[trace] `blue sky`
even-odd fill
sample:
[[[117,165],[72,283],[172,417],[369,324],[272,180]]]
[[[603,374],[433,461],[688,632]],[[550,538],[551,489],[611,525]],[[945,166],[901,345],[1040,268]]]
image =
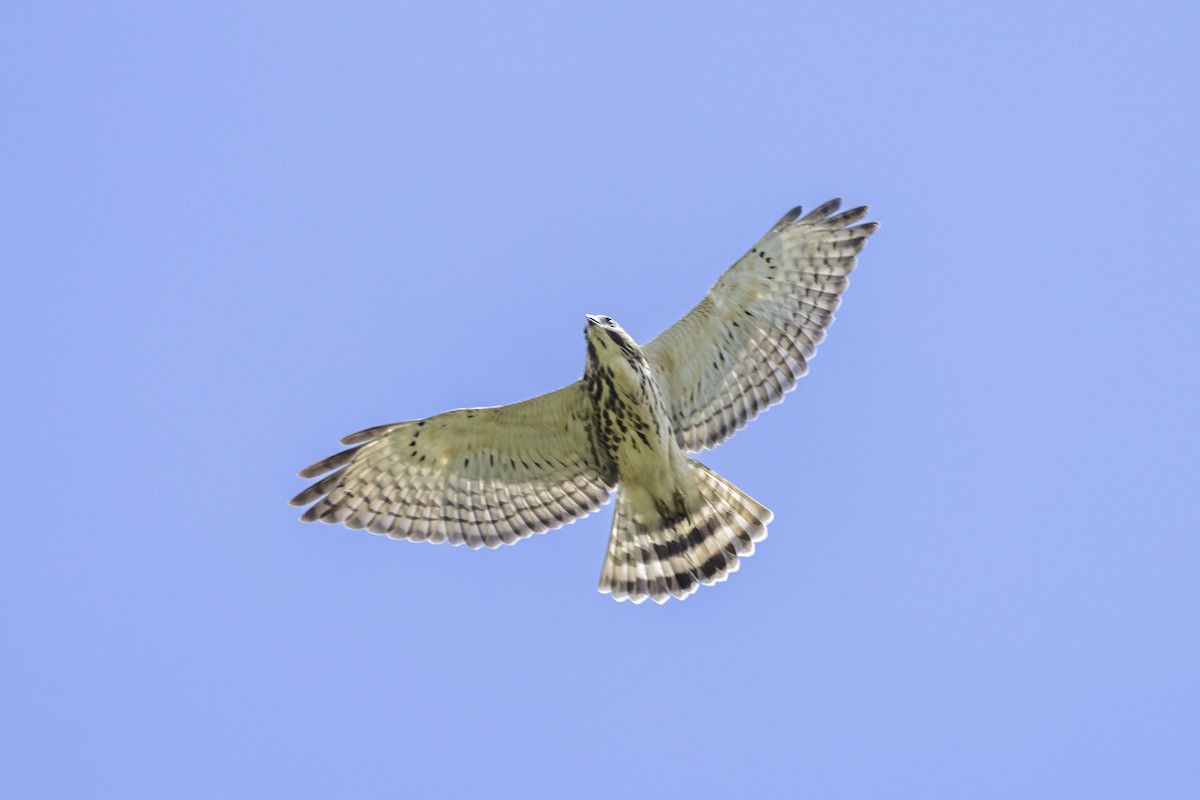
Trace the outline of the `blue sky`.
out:
[[[0,10],[0,247],[4,268],[5,518],[0,588],[0,793],[10,797],[1183,797],[1200,796],[1200,696],[1196,266],[1198,15],[1193,4],[549,4],[43,3]],[[582,372],[584,313],[608,313],[644,342],[681,314],[787,208],[838,196],[870,206],[883,227],[867,249],[827,342],[797,392],[704,460],[776,512],[769,538],[727,583],[665,607],[619,605],[595,592],[611,511],[497,552],[417,545],[298,521],[285,501],[306,484],[294,474],[359,427],[517,400],[572,382]]]

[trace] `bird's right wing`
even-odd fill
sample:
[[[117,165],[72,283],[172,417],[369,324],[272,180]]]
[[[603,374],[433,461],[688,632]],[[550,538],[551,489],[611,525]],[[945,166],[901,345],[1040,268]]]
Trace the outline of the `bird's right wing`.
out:
[[[337,470],[295,497],[290,503],[298,506],[316,502],[301,516],[304,521],[319,520],[411,540],[496,547],[563,524],[600,508],[616,483],[615,468],[593,437],[592,406],[581,381],[554,392],[507,406],[456,410],[425,419],[371,428],[344,438],[341,444],[358,445],[305,468],[299,475],[309,478]]]
[[[779,402],[804,373],[831,322],[859,253],[879,223],[854,224],[865,218],[869,210],[864,206],[834,215],[841,203],[835,198],[802,218],[800,207],[789,212],[744,256],[725,272],[698,306],[642,348],[662,388],[679,444],[692,452],[716,446],[744,426],[764,409]]]

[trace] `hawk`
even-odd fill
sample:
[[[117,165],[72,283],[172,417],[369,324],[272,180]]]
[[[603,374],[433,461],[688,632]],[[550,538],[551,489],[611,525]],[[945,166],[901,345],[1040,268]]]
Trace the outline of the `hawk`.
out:
[[[795,386],[825,336],[860,251],[879,223],[861,223],[868,213],[866,206],[839,213],[840,199],[830,200],[803,217],[799,206],[786,214],[720,278],[695,308],[643,347],[608,316],[588,315],[584,331],[587,353],[583,378],[557,391],[506,406],[454,410],[424,419],[373,427],[341,439],[349,448],[299,472],[304,479],[329,474],[290,500],[296,507],[312,504],[301,517],[403,539],[493,548],[559,527],[598,509],[617,490],[616,507],[598,588],[619,601],[685,599],[701,586],[723,581],[764,537],[773,512],[687,454],[718,446]]]

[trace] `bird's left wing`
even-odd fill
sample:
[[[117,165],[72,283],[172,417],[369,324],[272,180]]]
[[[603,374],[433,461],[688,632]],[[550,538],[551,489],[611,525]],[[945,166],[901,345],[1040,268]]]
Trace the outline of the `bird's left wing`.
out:
[[[614,467],[593,439],[592,408],[581,381],[554,392],[508,406],[455,410],[429,418],[368,429],[344,438],[341,444],[357,446],[316,463],[299,473],[307,479],[335,471],[291,500],[297,506],[316,502],[301,516],[304,521],[320,520],[412,540],[494,547],[554,528],[597,509],[607,500],[616,480]]]
[[[728,269],[694,309],[642,348],[661,386],[679,444],[692,452],[714,447],[742,428],[762,410],[779,402],[805,372],[831,321],[859,252],[879,223],[858,224],[869,212],[865,206],[834,215],[841,203],[835,198],[802,217],[800,207],[786,214],[749,252]]]

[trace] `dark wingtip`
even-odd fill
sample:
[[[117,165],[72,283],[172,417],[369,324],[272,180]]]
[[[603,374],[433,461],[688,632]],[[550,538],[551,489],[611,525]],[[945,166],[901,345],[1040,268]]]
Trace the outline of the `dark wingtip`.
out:
[[[354,447],[326,458],[311,465],[302,470],[297,474],[302,478],[313,478],[338,468],[352,460],[360,447]]]
[[[385,434],[395,426],[392,424],[388,424],[365,429],[351,434],[342,438],[339,444],[346,445],[353,445],[362,444],[379,438]]]
[[[340,480],[346,469],[342,469],[330,475],[296,495],[288,504],[295,506],[307,505],[331,492]]]
[[[802,213],[802,206],[798,205],[786,213],[771,229],[777,232],[785,229],[798,219]]]
[[[864,205],[851,209],[830,217],[823,222],[829,228],[834,230],[847,227],[864,219],[869,214],[869,207]]]
[[[827,201],[816,208],[800,220],[800,222],[817,222],[821,221],[840,208],[842,201],[841,197],[836,197]]]

